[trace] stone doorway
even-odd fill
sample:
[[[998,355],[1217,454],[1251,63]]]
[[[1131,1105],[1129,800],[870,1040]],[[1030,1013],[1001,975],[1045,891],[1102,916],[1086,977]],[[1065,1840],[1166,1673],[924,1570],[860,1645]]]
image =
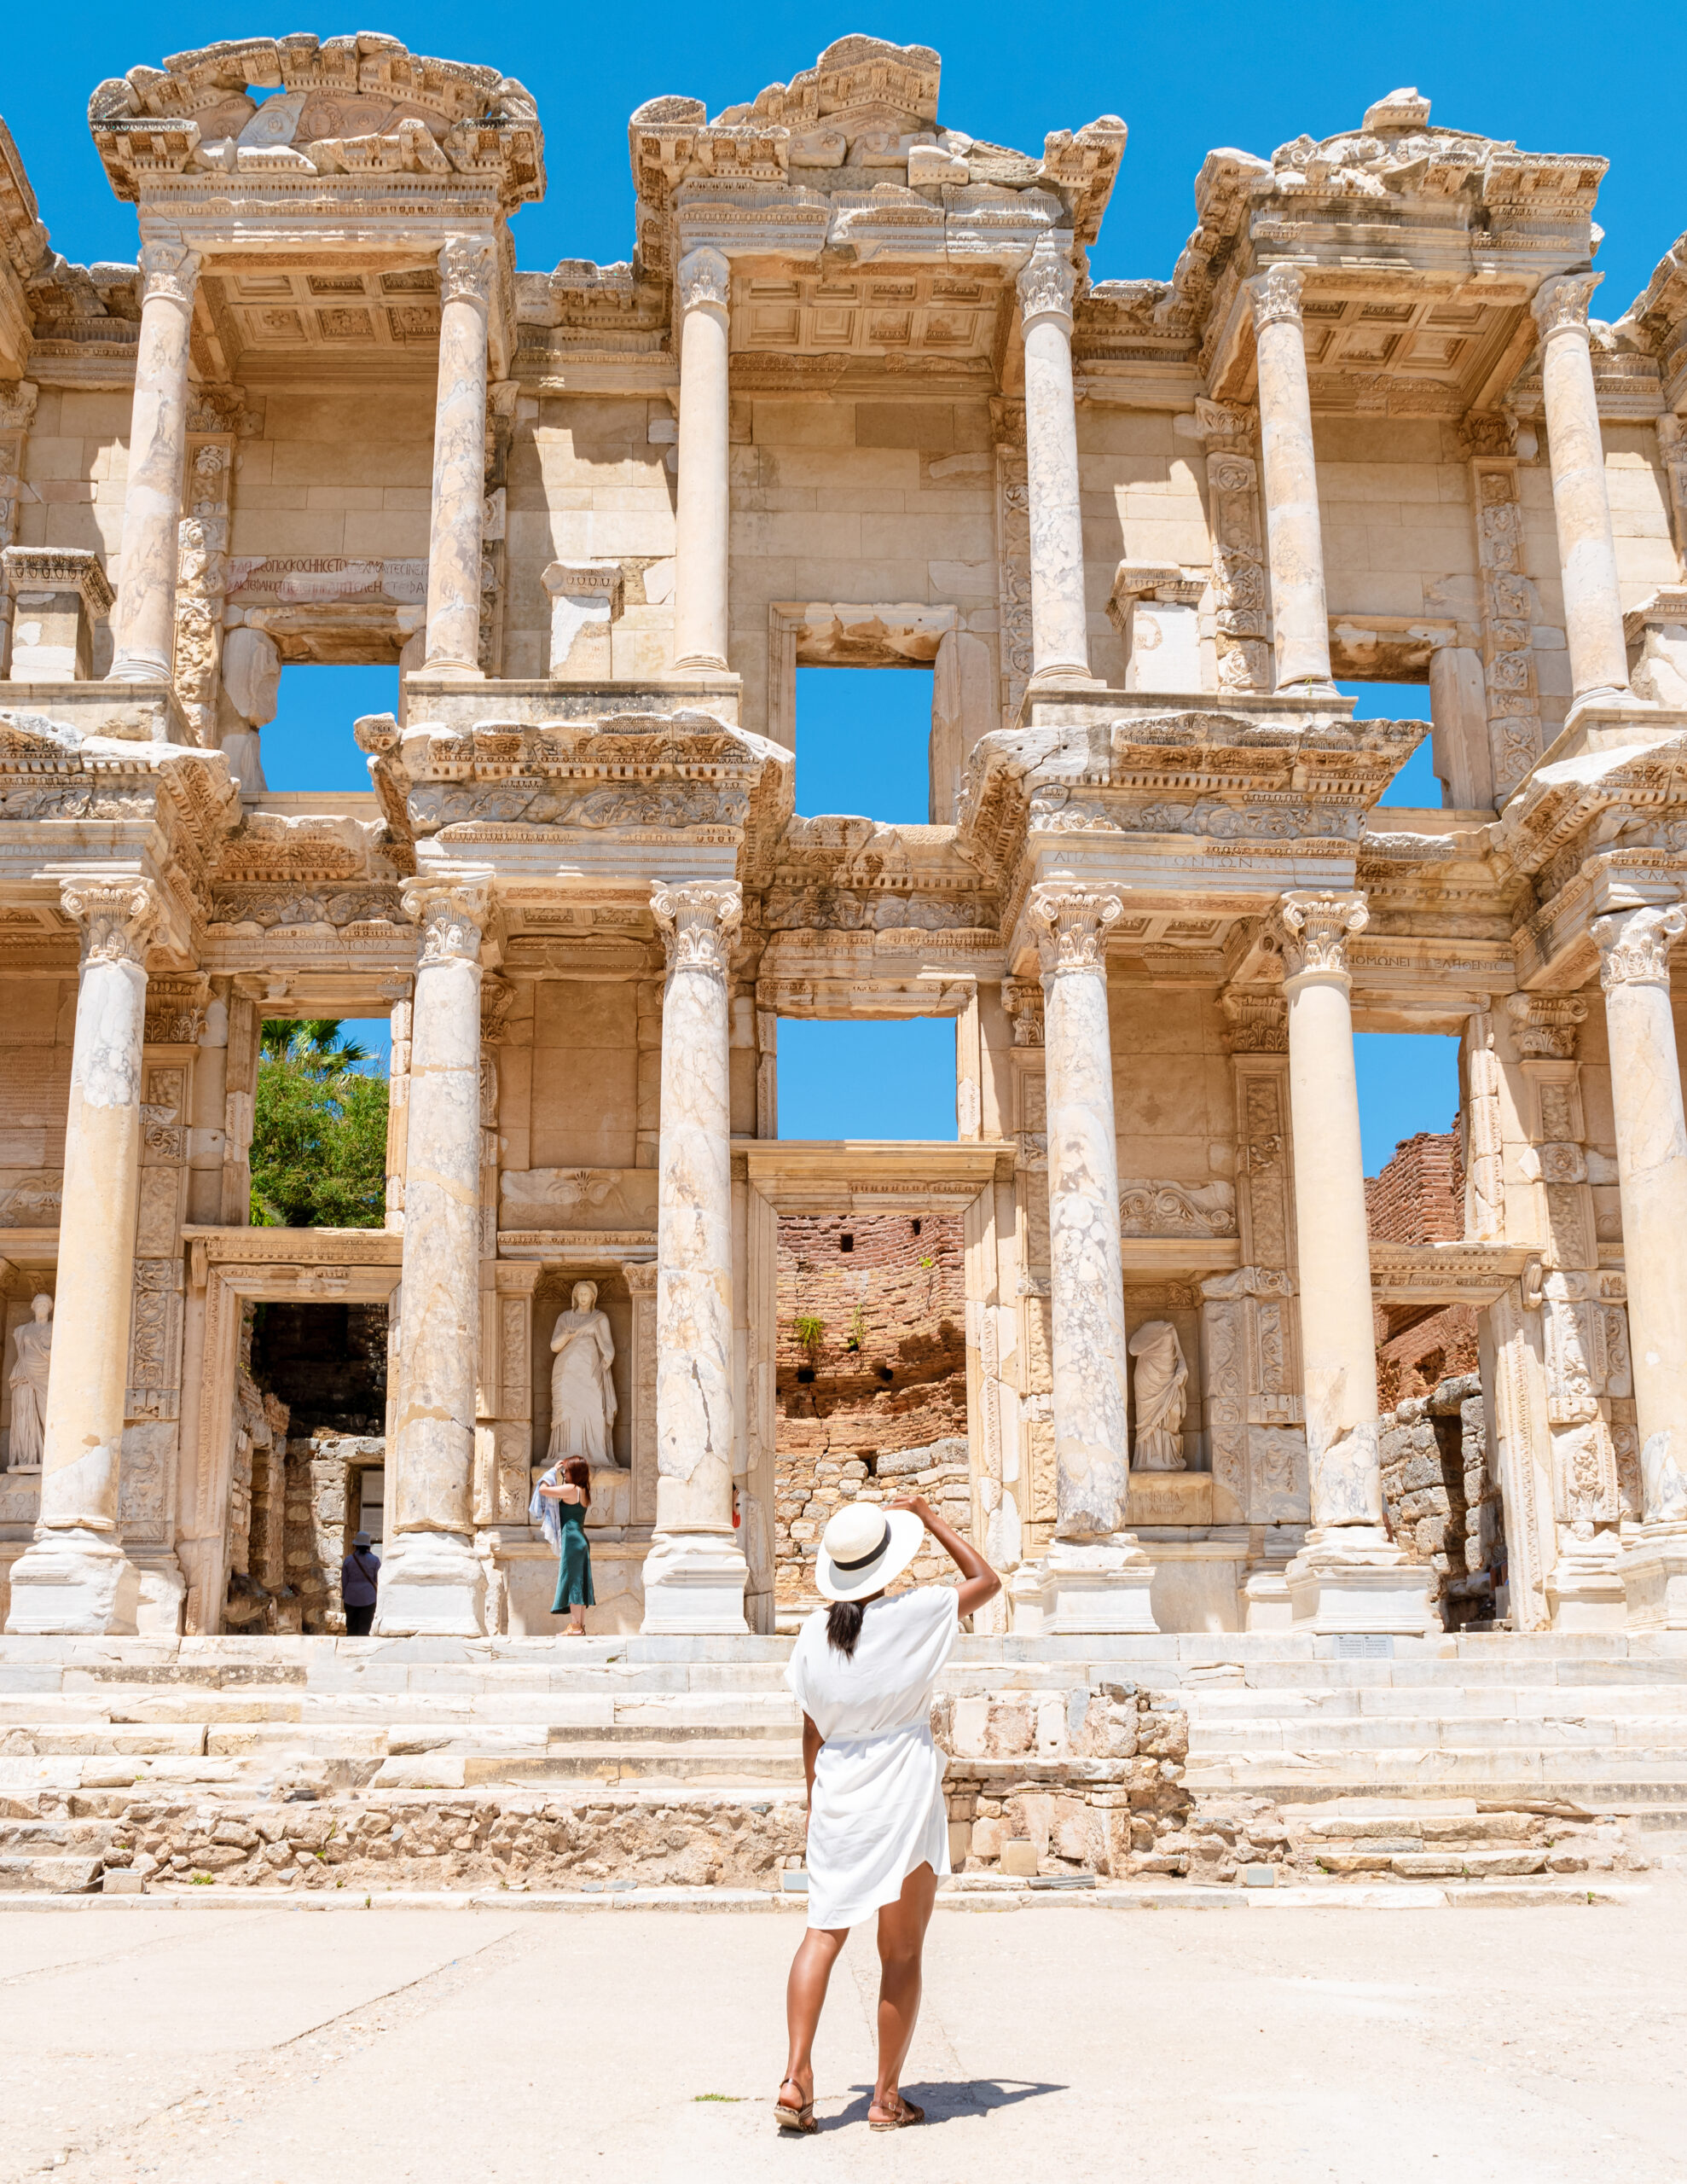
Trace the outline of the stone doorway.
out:
[[[972,1494],[968,1453],[965,1242],[961,1214],[928,1211],[918,1213],[786,1215],[778,1220],[774,1547],[775,1627],[791,1628],[819,1602],[811,1578],[816,1543],[831,1513],[844,1502],[919,1491],[965,1536],[971,1534]],[[915,1562],[909,1582],[930,1582],[950,1566],[937,1553]]]

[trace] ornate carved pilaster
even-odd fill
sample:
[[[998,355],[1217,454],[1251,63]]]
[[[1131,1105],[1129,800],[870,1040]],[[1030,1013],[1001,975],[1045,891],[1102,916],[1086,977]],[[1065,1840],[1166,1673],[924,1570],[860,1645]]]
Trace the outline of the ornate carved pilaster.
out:
[[[1580,1027],[1587,1014],[1587,1005],[1579,996],[1520,993],[1507,997],[1506,1009],[1512,1025],[1512,1039],[1519,1054],[1522,1059],[1574,1061]]]
[[[1001,983],[1002,1008],[1012,1025],[1014,1047],[1041,1048],[1045,1037],[1044,998],[1040,982],[1028,979],[1007,979]]]

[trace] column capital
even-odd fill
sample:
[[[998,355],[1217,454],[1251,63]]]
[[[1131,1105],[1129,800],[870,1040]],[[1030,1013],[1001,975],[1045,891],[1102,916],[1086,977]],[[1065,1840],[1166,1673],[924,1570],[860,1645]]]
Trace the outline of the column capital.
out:
[[[1370,920],[1364,897],[1356,892],[1292,891],[1280,897],[1272,925],[1284,961],[1286,977],[1292,979],[1311,973],[1349,978],[1346,943],[1364,930]]]
[[[1527,1060],[1574,1060],[1580,1029],[1587,1014],[1587,1004],[1578,996],[1515,993],[1506,998],[1505,1008],[1513,1027],[1513,1040],[1520,1056]]]
[[[671,886],[658,882],[652,890],[652,915],[665,948],[670,972],[698,969],[724,978],[728,968],[730,943],[742,920],[742,891],[738,882],[734,881]]]
[[[159,238],[142,244],[139,253],[142,306],[159,296],[191,307],[201,268],[198,255],[182,242]]]
[[[1017,285],[1024,323],[1046,316],[1064,319],[1070,331],[1076,281],[1075,270],[1051,234],[1041,236],[1029,258],[1017,276]]]
[[[420,926],[418,967],[455,961],[478,963],[483,933],[492,907],[492,875],[488,872],[471,871],[456,874],[421,877],[407,884],[401,897],[405,913]]]
[[[682,315],[701,307],[728,308],[730,299],[730,262],[722,252],[705,245],[689,250],[679,261],[676,276],[680,304]]]
[[[490,306],[496,268],[496,255],[490,241],[475,236],[453,236],[441,247],[438,258],[441,306],[454,301],[467,301],[484,309]]]
[[[1232,1054],[1286,1054],[1288,1050],[1287,1002],[1279,988],[1226,988],[1219,997],[1226,1022],[1220,1036],[1226,1052]]]
[[[1253,322],[1256,332],[1270,324],[1288,322],[1299,326],[1302,322],[1301,303],[1304,279],[1301,270],[1290,264],[1277,264],[1244,283],[1251,305]]]
[[[1560,276],[1543,282],[1531,302],[1531,311],[1536,322],[1543,345],[1555,334],[1568,332],[1577,334],[1585,340],[1588,338],[1589,303],[1593,291],[1603,278],[1603,273],[1591,271]]]
[[[1071,972],[1103,972],[1106,932],[1121,917],[1122,906],[1117,892],[1059,881],[1041,883],[1033,890],[1027,904],[1027,915],[1035,934],[1041,970],[1045,977]]]
[[[130,962],[143,966],[146,950],[161,919],[157,890],[151,881],[138,878],[77,879],[61,882],[61,899],[64,909],[81,927],[82,963]]]
[[[1003,980],[1000,990],[1002,1008],[1012,1024],[1014,1046],[1020,1048],[1042,1048],[1045,1037],[1044,997],[1040,981],[1010,978]]]
[[[1622,985],[1643,983],[1669,986],[1668,957],[1671,944],[1687,929],[1687,912],[1678,904],[1643,906],[1601,916],[1593,921],[1589,930],[1600,952],[1601,986],[1607,994]]]

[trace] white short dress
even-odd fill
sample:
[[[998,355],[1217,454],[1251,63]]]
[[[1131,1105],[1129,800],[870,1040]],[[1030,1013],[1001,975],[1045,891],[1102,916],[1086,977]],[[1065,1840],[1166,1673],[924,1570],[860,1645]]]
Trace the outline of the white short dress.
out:
[[[786,1682],[825,1740],[818,1756],[807,1846],[809,1926],[832,1930],[854,1926],[900,1896],[905,1878],[927,1862],[939,1876],[950,1872],[947,1815],[942,1786],[945,1761],[930,1736],[930,1711],[936,1683],[959,1629],[955,1589],[934,1584],[867,1603],[855,1652],[848,1658],[827,1643],[826,1611],[810,1616],[798,1635]]]

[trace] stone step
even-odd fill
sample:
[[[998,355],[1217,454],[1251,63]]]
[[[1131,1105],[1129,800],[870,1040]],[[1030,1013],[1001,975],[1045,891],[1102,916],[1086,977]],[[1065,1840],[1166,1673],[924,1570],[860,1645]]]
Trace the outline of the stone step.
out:
[[[1445,1684],[1433,1687],[1328,1688],[1182,1687],[1179,1695],[1193,1723],[1219,1727],[1250,1721],[1383,1718],[1413,1716],[1452,1720],[1468,1715],[1536,1720],[1569,1713],[1613,1718],[1637,1715],[1687,1720],[1687,1680],[1678,1687],[1647,1684],[1633,1687],[1557,1685],[1519,1687],[1508,1691],[1485,1685]]]
[[[748,1755],[740,1745],[712,1745],[701,1740],[677,1747],[583,1744],[532,1755],[443,1753],[394,1756],[385,1760],[368,1785],[371,1795],[391,1790],[530,1788],[544,1785],[651,1786],[662,1784],[727,1790],[747,1795],[803,1781],[801,1746],[757,1746]]]
[[[1384,1751],[1414,1747],[1470,1751],[1508,1750],[1574,1751],[1578,1749],[1647,1750],[1687,1757],[1687,1721],[1675,1716],[1618,1716],[1602,1719],[1570,1715],[1533,1720],[1508,1716],[1416,1716],[1323,1719],[1316,1716],[1276,1722],[1246,1722],[1220,1725],[1196,1719],[1190,1723],[1191,1761],[1285,1750],[1311,1752]]]
[[[101,1856],[74,1855],[0,1856],[0,1892],[42,1891],[55,1894],[87,1893],[99,1886],[102,1864]]]
[[[119,1832],[114,1820],[98,1818],[22,1820],[0,1818],[0,1858],[75,1854],[91,1856],[104,1852]]]

